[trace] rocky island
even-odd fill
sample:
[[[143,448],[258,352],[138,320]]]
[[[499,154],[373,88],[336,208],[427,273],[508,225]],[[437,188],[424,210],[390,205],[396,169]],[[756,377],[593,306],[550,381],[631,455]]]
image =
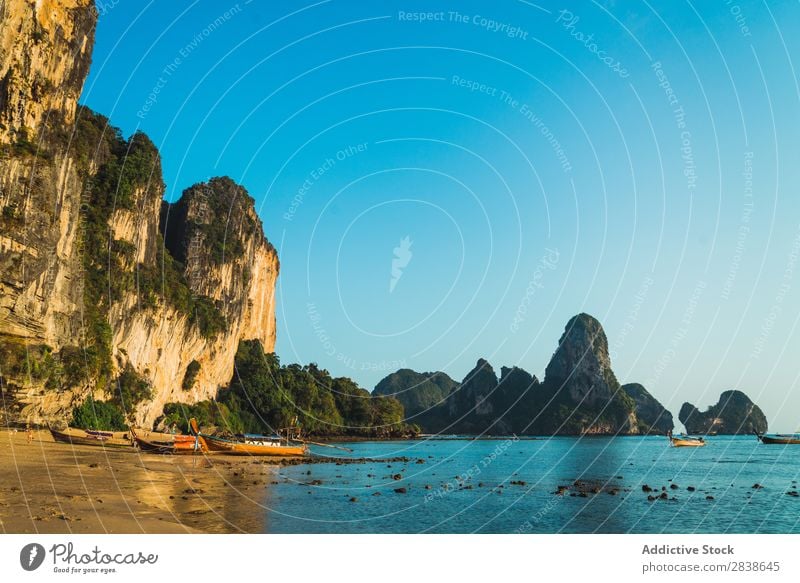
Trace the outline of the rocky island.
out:
[[[702,434],[725,434],[732,435],[741,434],[764,433],[768,428],[767,419],[762,411],[749,397],[739,390],[729,390],[723,392],[716,404],[708,408],[705,412],[701,412],[693,405],[689,403],[683,403],[678,417],[689,433]]]
[[[544,381],[518,367],[502,367],[499,379],[487,360],[481,359],[456,387],[444,373],[416,373],[404,370],[389,375],[377,385],[375,393],[394,396],[416,416],[411,420],[427,432],[438,432],[478,434],[537,434],[541,435],[626,434],[665,433],[673,428],[672,415],[639,384],[620,385],[611,367],[606,335],[599,321],[587,314],[579,314],[570,320],[546,369]],[[446,390],[433,391],[434,379],[449,379]]]

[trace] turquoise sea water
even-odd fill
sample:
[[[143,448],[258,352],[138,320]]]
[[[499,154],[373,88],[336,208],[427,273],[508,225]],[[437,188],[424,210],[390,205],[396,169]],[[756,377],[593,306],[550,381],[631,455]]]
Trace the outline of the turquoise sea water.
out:
[[[786,494],[800,486],[800,446],[764,446],[751,436],[711,438],[704,448],[670,448],[665,437],[630,437],[544,438],[537,440],[447,440],[349,443],[353,457],[386,458],[406,455],[408,462],[353,464],[314,464],[280,468],[263,502],[264,532],[292,533],[800,533],[800,498]],[[665,486],[669,499],[648,501],[643,483],[660,493]],[[336,450],[317,448],[315,454],[340,455]],[[562,497],[554,493],[559,486],[571,486]],[[581,489],[573,485],[576,480],[584,481]]]

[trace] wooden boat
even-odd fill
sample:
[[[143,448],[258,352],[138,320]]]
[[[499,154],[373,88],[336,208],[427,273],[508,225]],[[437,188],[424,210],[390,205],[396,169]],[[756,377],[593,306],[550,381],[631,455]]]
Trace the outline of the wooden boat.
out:
[[[757,438],[761,441],[762,444],[800,444],[800,434],[757,434]]]
[[[684,436],[679,435],[677,436],[671,436],[669,437],[672,447],[701,447],[707,445],[704,439],[700,437]]]
[[[132,447],[132,441],[129,432],[118,432],[91,430],[86,430],[69,427],[60,431],[50,427],[49,429],[55,441],[75,445],[85,445],[109,447]]]
[[[131,433],[136,443],[141,450],[146,452],[155,453],[179,455],[184,454],[193,454],[205,451],[198,437],[191,435],[178,435],[166,433],[161,433],[143,430],[132,429]]]
[[[200,432],[195,419],[190,419],[190,426],[197,436],[202,448],[206,448],[209,453],[250,456],[303,456],[307,454],[308,450],[307,446],[302,442],[285,439],[278,436],[266,436],[245,434],[232,439],[204,434]]]

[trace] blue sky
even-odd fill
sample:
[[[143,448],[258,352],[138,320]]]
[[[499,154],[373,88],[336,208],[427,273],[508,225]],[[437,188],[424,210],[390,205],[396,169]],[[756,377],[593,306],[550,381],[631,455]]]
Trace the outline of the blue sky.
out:
[[[793,56],[800,55],[800,6],[791,2],[662,3],[658,8],[643,2],[569,3],[493,2],[191,2],[102,2],[93,65],[81,100],[129,133],[142,128],[160,148],[170,200],[192,183],[229,174],[249,190],[280,257],[277,351],[284,362],[316,362],[369,388],[393,369],[443,370],[458,380],[483,356],[495,365],[519,365],[541,377],[568,318],[585,311],[602,321],[611,345],[614,369],[622,382],[641,382],[675,414],[685,400],[705,410],[725,389],[741,388],[763,408],[774,430],[800,429],[797,353],[800,286],[800,208],[799,181],[800,91]]]

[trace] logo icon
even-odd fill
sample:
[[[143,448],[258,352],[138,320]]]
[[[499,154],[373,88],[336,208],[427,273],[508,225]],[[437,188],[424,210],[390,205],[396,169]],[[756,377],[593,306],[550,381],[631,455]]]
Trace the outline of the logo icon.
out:
[[[394,255],[392,261],[391,276],[389,290],[392,293],[403,273],[403,269],[408,265],[413,255],[410,249],[413,243],[408,235],[400,241],[398,246],[393,249]]]
[[[23,547],[20,553],[20,563],[23,569],[27,571],[33,571],[40,567],[44,560],[46,555],[44,547],[37,543],[30,543]]]

